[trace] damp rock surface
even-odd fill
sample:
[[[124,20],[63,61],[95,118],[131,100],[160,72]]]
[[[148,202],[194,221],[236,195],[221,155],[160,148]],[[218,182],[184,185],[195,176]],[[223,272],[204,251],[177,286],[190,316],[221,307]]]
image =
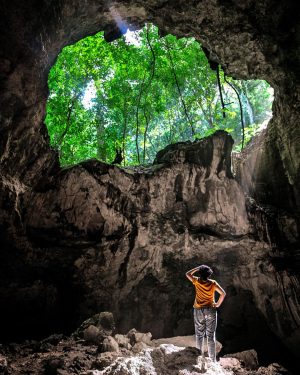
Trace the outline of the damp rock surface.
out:
[[[124,169],[92,160],[59,171],[23,194],[22,238],[14,252],[5,258],[2,267],[9,270],[8,263],[16,253],[21,265],[13,262],[13,273],[6,274],[6,284],[0,291],[7,320],[14,319],[15,332],[29,336],[40,326],[46,332],[61,329],[74,329],[74,325],[99,311],[113,310],[119,332],[124,335],[133,325],[143,332],[151,331],[154,338],[193,334],[192,309],[195,288],[185,277],[185,271],[206,262],[214,269],[213,277],[226,289],[227,297],[219,312],[219,338],[226,337],[225,352],[237,352],[246,341],[248,347],[259,347],[272,358],[278,355],[271,350],[271,343],[282,341],[294,351],[300,341],[297,326],[297,285],[287,272],[277,268],[281,257],[285,256],[275,248],[278,234],[292,239],[292,228],[287,223],[280,231],[270,228],[270,218],[274,218],[274,209],[263,210],[256,200],[246,198],[243,189],[231,172],[231,153],[232,141],[227,133],[221,131],[203,140],[169,147],[162,151],[153,166],[146,168]],[[113,320],[104,314],[88,319],[79,330],[78,335],[98,344],[113,333]],[[17,301],[24,311],[22,318],[26,325],[19,320],[15,305],[10,301]],[[263,340],[258,339],[257,332],[263,333]],[[140,350],[143,344],[138,344],[136,349]],[[252,330],[254,319],[256,329]]]
[[[149,341],[147,346],[142,340],[146,333],[139,332],[135,329],[131,329],[127,336],[129,340],[134,332],[138,340],[131,350],[120,347],[117,351],[115,345],[106,346],[93,344],[88,340],[76,340],[70,337],[64,337],[54,344],[53,337],[44,339],[43,343],[36,341],[27,341],[21,344],[7,345],[1,346],[0,363],[0,370],[2,374],[13,375],[20,375],[26,373],[49,375],[53,374],[88,375],[132,375],[136,374],[155,375],[191,375],[203,373],[210,375],[289,375],[288,371],[276,362],[265,367],[259,367],[256,352],[252,350],[236,353],[231,356],[221,357],[218,362],[212,363],[207,356],[199,357],[199,351],[194,346],[194,342],[190,345],[185,345],[190,342],[190,337],[180,337],[164,339],[165,343],[153,343]],[[251,364],[253,365],[253,357],[255,364],[250,372],[249,365],[244,364],[245,358],[252,358]],[[110,343],[115,342],[121,335],[117,333],[114,337],[110,336],[106,338]],[[171,343],[172,341],[183,344],[179,346]],[[143,344],[138,350],[134,348],[139,344]],[[46,342],[50,345],[47,348],[42,344]]]

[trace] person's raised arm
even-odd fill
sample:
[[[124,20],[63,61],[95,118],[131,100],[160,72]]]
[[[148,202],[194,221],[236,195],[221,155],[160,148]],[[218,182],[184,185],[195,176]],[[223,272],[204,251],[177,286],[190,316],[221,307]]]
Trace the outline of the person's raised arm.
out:
[[[199,266],[197,267],[196,267],[186,272],[186,276],[192,283],[194,280],[193,274],[199,270]]]
[[[222,303],[226,295],[226,293],[223,288],[219,285],[217,283],[215,290],[217,292],[221,295],[220,296],[217,302],[218,303],[215,303],[214,307],[219,308]]]

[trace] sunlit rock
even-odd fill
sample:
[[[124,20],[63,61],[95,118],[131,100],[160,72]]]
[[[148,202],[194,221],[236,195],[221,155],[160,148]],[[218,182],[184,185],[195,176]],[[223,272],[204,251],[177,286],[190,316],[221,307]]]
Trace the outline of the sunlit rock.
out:
[[[232,354],[224,355],[222,359],[221,358],[221,363],[226,361],[225,358],[235,358],[239,360],[242,364],[242,365],[248,369],[256,370],[259,366],[258,357],[256,351],[252,349],[253,350],[248,350]]]
[[[131,329],[127,334],[128,339],[129,338],[131,346],[132,345],[133,345],[141,342],[146,344],[147,345],[151,345],[151,341],[152,335],[150,332],[144,333],[139,332],[135,329]]]
[[[117,352],[119,351],[119,347],[118,343],[113,337],[109,336],[107,336],[103,341],[101,348],[102,351],[105,352]]]

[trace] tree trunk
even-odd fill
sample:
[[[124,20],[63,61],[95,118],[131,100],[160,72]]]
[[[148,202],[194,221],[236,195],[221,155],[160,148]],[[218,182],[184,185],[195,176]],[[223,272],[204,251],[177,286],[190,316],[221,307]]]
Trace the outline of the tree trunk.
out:
[[[126,106],[126,101],[124,101],[124,108],[123,112],[124,124],[123,129],[122,142],[122,146],[123,162],[124,167],[126,163],[125,150],[125,143],[127,128],[128,114]]]
[[[144,109],[144,116],[146,124],[144,135],[143,146],[143,163],[145,164],[146,148],[146,143],[147,133],[149,126],[149,117],[148,119],[147,114],[145,108]]]
[[[97,128],[97,158],[102,161],[105,162],[106,162],[106,158],[105,145],[105,136],[104,138],[105,129],[103,119],[99,119],[99,120]]]
[[[97,133],[97,158],[102,161],[105,162],[107,157],[105,147],[105,117],[103,113],[104,107],[99,103],[97,107],[97,125],[96,129]]]

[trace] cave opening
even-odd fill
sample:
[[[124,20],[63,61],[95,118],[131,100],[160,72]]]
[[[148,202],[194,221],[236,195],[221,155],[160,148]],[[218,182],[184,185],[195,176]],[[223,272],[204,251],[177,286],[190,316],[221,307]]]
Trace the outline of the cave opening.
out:
[[[194,141],[210,135],[221,129],[231,134],[235,142],[234,151],[240,151],[252,138],[256,134],[267,127],[268,122],[272,116],[273,90],[264,80],[235,80],[226,76],[223,70],[216,64],[208,61],[205,52],[200,43],[193,38],[177,38],[170,34],[161,37],[158,27],[148,23],[142,29],[134,31],[129,30],[119,38],[111,42],[105,42],[104,31],[83,39],[75,44],[65,47],[59,55],[49,74],[48,83],[50,92],[47,104],[47,115],[45,121],[50,137],[52,147],[58,151],[61,166],[68,166],[93,158],[126,166],[151,164],[160,150],[171,144],[178,142]]]
[[[153,2],[109,5],[67,0],[61,2],[43,1],[44,6],[37,7],[34,2],[9,2],[2,10],[1,17],[8,17],[0,24],[3,53],[0,59],[1,83],[5,89],[1,97],[1,155],[0,228],[1,232],[0,293],[3,318],[0,322],[2,338],[11,341],[33,338],[39,339],[54,332],[69,334],[85,319],[100,311],[109,310],[114,313],[118,328],[124,333],[131,327],[153,331],[154,336],[189,334],[192,328],[191,306],[193,295],[181,274],[203,259],[214,268],[216,276],[228,290],[227,303],[222,307],[218,337],[229,352],[256,347],[263,365],[277,360],[289,367],[296,367],[299,344],[299,120],[298,27],[297,13],[290,2],[274,6],[274,2],[202,2],[175,6],[170,2]],[[123,32],[113,16],[116,12],[137,28],[148,22],[156,23],[164,33],[187,37],[195,36],[205,46],[210,63],[219,62],[228,76],[244,79],[266,79],[275,89],[274,115],[267,129],[244,151],[238,163],[236,177],[230,171],[231,138],[220,131],[198,143],[167,148],[159,156],[160,165],[141,173],[130,172],[93,160],[86,161],[69,168],[59,167],[58,152],[49,148],[49,140],[44,123],[48,72],[61,48],[103,29],[107,40],[117,39]],[[61,339],[59,335],[43,342],[29,341],[21,347],[24,355],[40,357],[40,350],[49,362],[47,350]],[[16,343],[0,349],[13,362],[20,347]]]

